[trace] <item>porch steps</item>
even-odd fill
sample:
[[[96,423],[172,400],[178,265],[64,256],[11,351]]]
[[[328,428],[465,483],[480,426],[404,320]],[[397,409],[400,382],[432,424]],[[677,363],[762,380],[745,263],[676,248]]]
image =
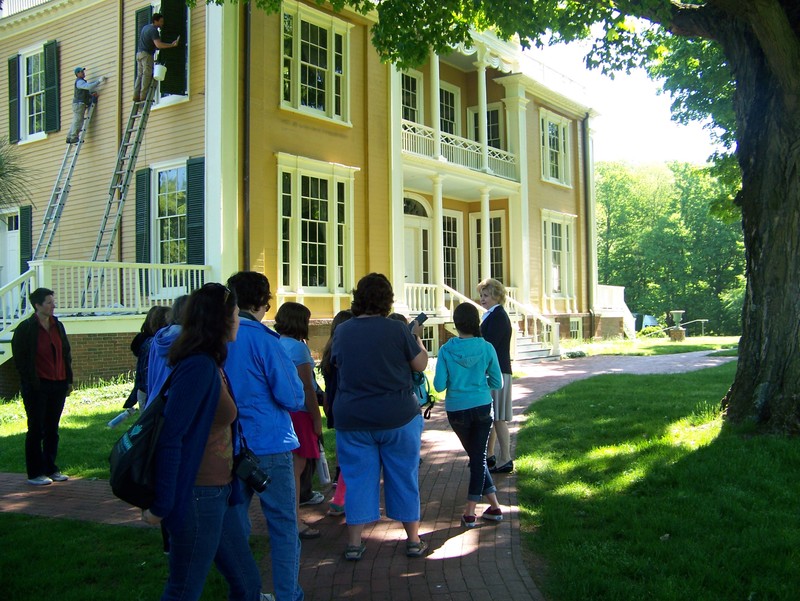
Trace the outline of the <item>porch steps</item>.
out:
[[[550,353],[551,349],[540,342],[535,342],[532,337],[523,335],[518,333],[515,340],[516,346],[516,350],[514,360],[518,362],[536,362],[548,360],[559,360],[560,356],[552,356]]]

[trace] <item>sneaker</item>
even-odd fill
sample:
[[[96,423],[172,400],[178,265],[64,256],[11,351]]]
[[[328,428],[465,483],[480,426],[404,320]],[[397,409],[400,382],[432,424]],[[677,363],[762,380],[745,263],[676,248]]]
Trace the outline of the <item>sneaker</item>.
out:
[[[477,523],[476,516],[474,515],[469,516],[467,515],[461,515],[461,525],[466,528],[469,529],[476,527]]]
[[[429,545],[424,540],[420,539],[419,543],[406,542],[406,556],[413,558],[422,557],[428,549]]]
[[[50,477],[43,475],[37,477],[28,479],[27,482],[32,485],[37,486],[50,485],[54,481]]]
[[[327,513],[328,516],[336,517],[341,516],[345,514],[345,509],[344,505],[338,505],[334,503],[330,503]]]
[[[262,601],[276,601],[276,599],[274,595],[269,593],[265,593],[261,592],[259,600]]]
[[[482,518],[487,520],[496,521],[503,521],[503,516],[502,510],[500,507],[494,508],[489,507],[482,515]]]
[[[56,482],[60,482],[67,481],[70,477],[58,471],[49,475],[49,477],[52,481]]]
[[[300,501],[299,506],[311,505],[317,505],[322,503],[325,499],[324,495],[318,491],[313,491],[312,496],[308,499],[304,501]]]

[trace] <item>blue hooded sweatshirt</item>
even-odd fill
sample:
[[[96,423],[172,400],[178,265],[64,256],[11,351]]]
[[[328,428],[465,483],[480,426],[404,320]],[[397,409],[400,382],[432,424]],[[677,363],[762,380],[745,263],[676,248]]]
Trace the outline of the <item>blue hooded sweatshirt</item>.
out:
[[[181,326],[177,324],[173,324],[159,330],[153,338],[150,348],[147,385],[148,398],[147,399],[147,404],[158,395],[162,387],[173,368],[168,365],[168,355],[171,346],[181,332]]]
[[[492,403],[490,389],[502,389],[502,376],[495,349],[491,344],[482,338],[452,338],[439,349],[434,379],[434,388],[440,392],[446,389],[445,407],[447,411],[460,411]]]

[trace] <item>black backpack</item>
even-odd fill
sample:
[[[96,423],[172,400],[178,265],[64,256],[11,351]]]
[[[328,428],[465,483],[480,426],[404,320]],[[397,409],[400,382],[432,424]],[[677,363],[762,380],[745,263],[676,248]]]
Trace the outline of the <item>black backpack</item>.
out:
[[[149,403],[136,421],[120,438],[113,446],[109,457],[110,473],[109,482],[114,495],[129,504],[145,509],[151,506],[155,498],[155,452],[164,421],[163,415],[170,378],[168,378],[157,397]]]

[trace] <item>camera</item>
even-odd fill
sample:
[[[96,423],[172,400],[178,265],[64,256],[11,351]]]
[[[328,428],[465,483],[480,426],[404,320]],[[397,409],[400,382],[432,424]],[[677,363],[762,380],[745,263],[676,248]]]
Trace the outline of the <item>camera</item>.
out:
[[[258,493],[262,493],[270,482],[270,478],[265,471],[261,469],[258,458],[250,449],[245,447],[234,459],[234,471],[237,476]]]

